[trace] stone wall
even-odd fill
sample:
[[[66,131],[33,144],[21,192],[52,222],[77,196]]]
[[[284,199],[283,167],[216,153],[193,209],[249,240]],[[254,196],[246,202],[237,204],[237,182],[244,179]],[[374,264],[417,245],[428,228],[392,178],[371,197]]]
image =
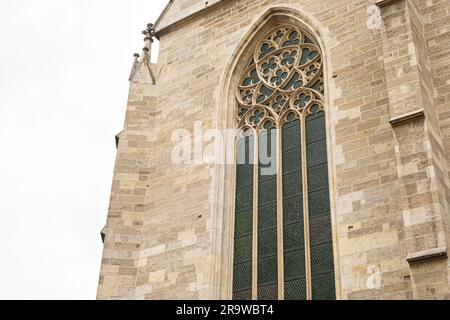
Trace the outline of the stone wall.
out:
[[[240,54],[244,54],[252,32],[271,23],[270,12],[303,21],[322,43],[326,60],[327,112],[337,285],[339,299],[379,299],[450,298],[447,253],[449,235],[450,99],[450,0],[399,0],[395,1],[355,0],[242,0],[221,2],[197,17],[160,33],[159,64],[150,66],[157,78],[153,85],[147,67],[141,62],[131,82],[125,126],[120,139],[108,218],[98,299],[195,299],[230,298],[230,276],[232,195],[233,166],[197,164],[185,165],[171,163],[171,152],[176,143],[171,140],[174,129],[187,129],[193,134],[196,121],[201,121],[203,129],[232,127],[233,97],[230,86]],[[380,286],[368,285],[379,273],[381,281]]]

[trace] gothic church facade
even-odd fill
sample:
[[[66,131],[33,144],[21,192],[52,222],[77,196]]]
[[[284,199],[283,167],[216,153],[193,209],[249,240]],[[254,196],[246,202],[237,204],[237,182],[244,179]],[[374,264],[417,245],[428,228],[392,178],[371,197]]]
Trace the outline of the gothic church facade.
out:
[[[144,51],[135,57],[130,78],[130,89],[124,129],[116,138],[118,149],[107,222],[102,232],[104,248],[97,299],[245,299],[249,300],[398,299],[450,299],[450,267],[448,257],[450,218],[450,0],[171,0],[155,24],[147,26]],[[156,37],[160,42],[158,63],[150,62],[152,43]],[[230,140],[203,133],[213,129],[217,132],[232,132]],[[173,158],[181,141],[185,142],[181,161]],[[214,148],[208,153],[210,141],[215,141]]]

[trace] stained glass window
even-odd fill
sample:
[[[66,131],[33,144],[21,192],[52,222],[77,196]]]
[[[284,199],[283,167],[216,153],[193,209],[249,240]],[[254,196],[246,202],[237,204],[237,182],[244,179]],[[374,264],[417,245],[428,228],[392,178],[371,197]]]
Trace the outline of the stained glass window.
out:
[[[233,276],[233,299],[282,299],[293,300],[316,299],[335,299],[335,278],[329,189],[322,53],[313,36],[299,28],[289,25],[279,25],[266,34],[258,43],[243,72],[236,90],[238,109],[236,116],[238,127],[244,134],[237,138],[237,157],[236,178]]]

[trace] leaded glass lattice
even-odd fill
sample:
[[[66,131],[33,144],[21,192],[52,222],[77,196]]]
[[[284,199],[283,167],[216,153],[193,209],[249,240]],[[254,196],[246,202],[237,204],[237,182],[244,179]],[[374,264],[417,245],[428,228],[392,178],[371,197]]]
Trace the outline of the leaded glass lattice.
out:
[[[252,271],[253,263],[252,259],[253,251],[253,176],[253,165],[248,156],[251,152],[253,148],[253,137],[245,137],[240,139],[237,145],[238,158],[241,157],[246,161],[237,165],[236,180],[235,220],[234,249],[234,260],[233,295],[233,299],[240,300],[250,300],[252,297]]]
[[[334,270],[333,248],[328,183],[328,176],[325,128],[325,114],[316,107],[312,107],[312,113],[306,119],[306,124],[307,142],[306,146],[308,175],[309,220],[311,255],[311,261],[312,287],[313,299],[324,300],[335,299]]]
[[[278,25],[261,38],[241,75],[236,91],[237,104],[236,121],[240,131],[238,140],[237,157],[246,161],[238,163],[236,171],[236,183],[233,288],[233,299],[335,299],[333,248],[329,189],[322,52],[313,36],[300,28],[290,25]],[[277,171],[268,174],[263,173],[268,164],[261,162],[261,150],[271,157]],[[259,149],[256,155],[251,153]]]
[[[261,156],[258,167],[258,177],[259,181],[258,186],[258,258],[257,262],[258,268],[258,299],[265,300],[276,300],[278,296],[278,271],[277,248],[277,179],[276,172],[273,174],[263,174],[263,169],[267,169],[268,165],[261,161]],[[277,138],[274,130],[262,130],[259,135],[259,150],[267,150],[267,156],[271,156],[274,151],[272,147]]]

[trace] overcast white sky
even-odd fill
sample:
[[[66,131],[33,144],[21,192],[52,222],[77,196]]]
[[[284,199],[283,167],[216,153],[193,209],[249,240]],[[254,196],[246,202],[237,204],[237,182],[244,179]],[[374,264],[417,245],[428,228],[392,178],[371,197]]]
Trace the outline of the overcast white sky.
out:
[[[115,156],[114,137],[123,127],[128,89],[128,77],[133,59],[132,54],[141,51],[144,42],[140,33],[148,22],[154,22],[169,0],[0,0],[0,155],[0,299],[95,299],[102,251],[102,245],[99,233],[106,220]]]

